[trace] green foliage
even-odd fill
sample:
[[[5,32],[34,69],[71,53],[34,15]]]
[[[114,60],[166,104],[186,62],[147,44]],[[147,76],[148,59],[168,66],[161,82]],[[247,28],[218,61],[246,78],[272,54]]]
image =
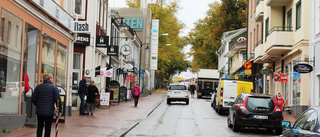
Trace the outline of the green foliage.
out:
[[[207,16],[203,19],[198,20],[195,24],[195,28],[190,31],[188,37],[187,42],[192,45],[191,52],[188,54],[193,56],[191,71],[196,72],[199,68],[216,69],[218,64],[218,57],[215,52],[220,48],[221,44],[221,37],[224,32],[241,28],[246,27],[247,23],[247,0],[221,0],[221,2],[216,2],[209,4],[210,9],[207,12]]]
[[[172,76],[179,73],[187,70],[190,65],[191,64],[187,61],[185,53],[183,51],[184,46],[187,45],[186,38],[179,37],[180,31],[182,29],[185,27],[185,24],[181,23],[175,15],[180,8],[177,0],[172,1],[168,2],[168,4],[166,0],[157,0],[156,4],[149,4],[148,7],[152,12],[152,19],[159,19],[159,38],[158,42],[159,46],[158,51],[158,65],[157,76],[161,78],[161,82],[165,83],[167,82],[171,82]],[[140,0],[127,0],[127,6],[134,8],[140,8]],[[160,35],[168,32],[169,36]],[[171,44],[171,46],[166,46],[166,44]]]

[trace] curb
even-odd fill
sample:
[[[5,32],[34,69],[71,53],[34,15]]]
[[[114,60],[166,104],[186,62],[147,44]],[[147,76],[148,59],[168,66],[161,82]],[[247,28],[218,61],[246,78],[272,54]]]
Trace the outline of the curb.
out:
[[[110,136],[113,137],[123,137],[130,131],[135,127],[142,121],[146,119],[164,100],[166,95],[164,93],[164,95],[160,97],[163,98],[159,101],[152,107],[145,111],[145,112],[140,118],[136,120],[131,122],[125,126],[115,132]]]

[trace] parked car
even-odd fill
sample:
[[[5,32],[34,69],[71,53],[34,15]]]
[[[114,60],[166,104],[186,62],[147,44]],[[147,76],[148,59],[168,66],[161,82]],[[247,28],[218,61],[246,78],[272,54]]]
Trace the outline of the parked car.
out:
[[[170,85],[167,92],[167,104],[171,104],[172,101],[182,101],[186,102],[187,106],[189,103],[189,93],[186,86],[181,84],[173,84],[175,85]]]
[[[320,115],[320,108],[318,105],[317,107],[313,107],[308,109],[302,114],[300,116],[295,122],[293,126],[291,126],[291,122],[287,121],[283,121],[282,124],[282,125],[286,130],[282,133],[281,137],[291,137],[296,136],[298,137],[307,136],[311,137],[320,136],[320,125],[319,121]]]
[[[280,108],[276,103],[272,96],[257,94],[241,93],[236,99],[234,103],[231,103],[232,106],[229,111],[230,111],[228,116],[227,119],[228,127],[232,128],[234,132],[238,131],[240,127],[248,127],[267,128],[271,133],[274,129],[277,135],[282,133],[282,123],[283,117],[282,112]]]

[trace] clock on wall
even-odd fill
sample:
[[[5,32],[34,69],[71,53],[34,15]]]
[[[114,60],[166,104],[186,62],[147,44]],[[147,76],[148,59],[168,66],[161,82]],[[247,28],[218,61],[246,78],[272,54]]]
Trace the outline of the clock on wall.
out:
[[[131,47],[128,45],[123,45],[121,48],[121,53],[126,56],[127,54],[128,56],[131,52]]]

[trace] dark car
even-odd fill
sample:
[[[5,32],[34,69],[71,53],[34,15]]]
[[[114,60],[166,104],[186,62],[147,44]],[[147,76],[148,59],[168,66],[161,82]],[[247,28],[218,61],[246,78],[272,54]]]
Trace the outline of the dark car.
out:
[[[280,108],[276,103],[272,96],[257,94],[241,93],[243,94],[239,94],[235,101],[236,102],[231,103],[231,107],[229,111],[229,114],[227,119],[228,123],[228,127],[232,128],[234,132],[238,131],[240,127],[248,127],[267,128],[267,132],[268,131],[272,132],[272,130],[275,130],[276,134],[281,134],[282,132],[282,123],[283,117],[282,112]]]
[[[308,109],[302,114],[300,116],[295,122],[293,126],[291,128],[291,122],[287,121],[283,121],[282,124],[284,128],[289,128],[282,133],[281,137],[291,137],[295,136],[300,137],[304,136],[313,137],[317,136],[318,137],[320,136],[320,127],[319,123],[320,113],[320,107],[313,107]]]

